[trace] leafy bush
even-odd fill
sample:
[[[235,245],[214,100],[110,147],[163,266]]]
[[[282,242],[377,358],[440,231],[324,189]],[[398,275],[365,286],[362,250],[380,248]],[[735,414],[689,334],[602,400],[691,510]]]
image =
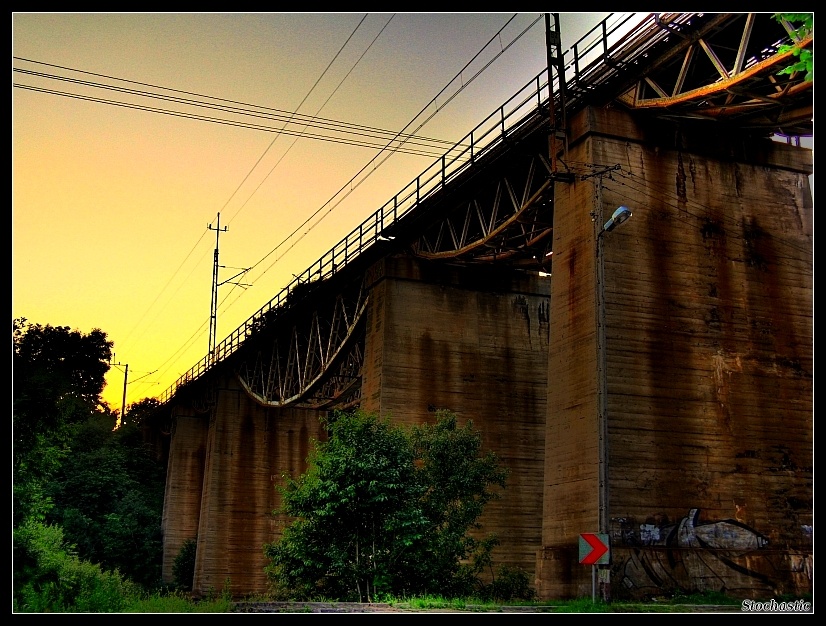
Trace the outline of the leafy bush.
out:
[[[100,398],[111,358],[112,344],[98,328],[87,335],[61,326],[30,324],[23,318],[13,319],[13,529],[20,531],[21,542],[32,538],[32,528],[23,526],[33,520],[61,534],[61,543],[72,547],[68,553],[78,562],[98,563],[101,571],[117,572],[150,590],[161,585],[162,542],[161,525],[166,470],[144,445],[141,432],[133,422],[113,431],[117,417]],[[45,555],[30,545],[24,549],[21,544],[15,551],[14,576],[16,581],[28,581],[27,575],[19,571],[18,552]]]
[[[482,600],[500,602],[507,602],[515,600],[532,601],[536,599],[536,591],[531,587],[528,574],[520,568],[503,565],[499,569],[498,574],[492,582],[482,588],[480,595]]]
[[[135,426],[125,426],[113,431],[113,422],[110,416],[94,416],[71,428],[73,435],[67,440],[72,452],[55,472],[46,492],[53,504],[44,522],[60,525],[68,542],[75,546],[79,558],[96,563],[109,570],[116,569],[148,590],[156,589],[161,584],[162,543],[161,524],[165,478],[164,468],[151,457],[138,438],[128,436]]]
[[[468,533],[479,528],[478,520],[487,502],[499,495],[492,488],[503,485],[507,474],[493,453],[481,454],[481,437],[470,422],[459,428],[454,413],[438,411],[436,424],[415,427],[409,432],[375,416],[358,411],[350,413],[336,412],[328,426],[329,440],[317,443],[308,460],[308,471],[297,479],[287,476],[280,490],[284,506],[277,512],[293,518],[278,541],[264,547],[270,563],[267,572],[278,595],[311,601],[321,597],[355,601],[372,601],[387,594],[410,596],[436,592],[455,597],[472,593],[479,587],[477,576],[488,563],[497,538],[475,539]]]
[[[140,587],[122,577],[118,571],[103,571],[99,565],[80,560],[74,552],[73,546],[65,543],[60,527],[46,525],[36,521],[27,521],[13,532],[14,557],[14,585],[13,608],[14,612],[119,612],[131,601],[140,594]]]
[[[173,566],[173,579],[175,586],[179,589],[186,591],[191,591],[194,577],[195,567],[195,561],[197,546],[197,538],[193,539],[188,539],[183,542],[178,554],[175,558]]]
[[[799,72],[805,72],[805,81],[813,81],[813,51],[810,49],[801,49],[794,45],[782,44],[778,49],[780,53],[791,51],[794,57],[797,59],[795,63],[780,70],[778,74],[793,74]],[[773,16],[779,23],[788,22],[795,30],[796,36],[801,39],[807,37],[813,33],[813,13],[778,13]]]

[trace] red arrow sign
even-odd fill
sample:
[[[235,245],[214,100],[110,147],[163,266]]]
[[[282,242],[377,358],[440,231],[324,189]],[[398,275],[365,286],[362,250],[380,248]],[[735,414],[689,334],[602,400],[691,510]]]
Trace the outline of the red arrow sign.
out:
[[[601,564],[608,564],[610,555],[609,553],[608,534],[602,533],[585,533],[580,535],[579,545],[580,559],[580,563],[588,565]]]

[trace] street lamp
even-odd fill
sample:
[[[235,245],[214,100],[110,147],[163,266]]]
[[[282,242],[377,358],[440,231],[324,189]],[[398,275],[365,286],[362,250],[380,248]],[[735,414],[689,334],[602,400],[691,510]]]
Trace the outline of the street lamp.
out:
[[[610,232],[617,226],[622,224],[632,216],[632,211],[627,207],[621,204],[614,212],[611,217],[603,226],[603,232]]]
[[[633,214],[626,205],[620,205],[595,235],[596,253],[596,308],[597,353],[598,411],[597,417],[599,466],[598,477],[598,503],[599,533],[610,534],[608,503],[609,494],[608,481],[608,431],[607,408],[607,386],[605,332],[605,305],[603,236],[628,220]],[[592,213],[592,220],[597,228],[596,213]],[[603,598],[610,593],[603,587]],[[610,580],[605,580],[606,585],[610,585]]]

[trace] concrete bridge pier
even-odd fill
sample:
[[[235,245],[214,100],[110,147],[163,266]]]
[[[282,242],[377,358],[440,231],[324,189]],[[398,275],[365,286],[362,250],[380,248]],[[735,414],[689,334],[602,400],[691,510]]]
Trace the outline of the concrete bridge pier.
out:
[[[264,569],[267,563],[263,553],[263,545],[273,541],[280,531],[278,519],[271,514],[278,506],[276,488],[284,471],[294,474],[304,471],[312,440],[326,438],[319,412],[300,409],[265,407],[252,400],[243,390],[233,375],[213,383],[214,399],[206,413],[188,415],[178,414],[171,445],[164,513],[164,580],[171,583],[173,562],[185,540],[197,538],[196,561],[192,592],[195,598],[228,590],[234,597],[267,592],[268,583]]]
[[[169,583],[173,582],[174,567],[175,559],[186,541],[197,539],[200,512],[209,421],[209,415],[205,412],[198,412],[191,408],[177,405],[172,410],[172,426],[167,466],[165,494],[162,520],[163,538],[163,551],[162,574],[164,582]]]
[[[605,532],[610,539],[611,563],[599,566],[600,594],[607,597],[659,595],[674,591],[726,591],[748,597],[811,592],[813,500],[813,206],[808,177],[812,170],[811,150],[727,131],[719,122],[654,123],[618,110],[588,108],[570,120],[567,163],[576,166],[577,178],[555,185],[553,260],[542,548],[537,555],[537,588],[541,598],[588,597],[592,592],[592,567],[579,563],[579,535]],[[602,225],[620,204],[631,208],[634,217],[615,230],[598,235]]]
[[[502,543],[494,551],[494,568],[504,565],[522,568],[533,580],[536,548],[540,547],[544,437],[546,401],[550,276],[489,265],[472,266],[400,256],[386,258],[371,269],[361,407],[402,424],[434,423],[436,409],[448,409],[456,413],[460,425],[470,419],[482,435],[484,451],[494,451],[511,473],[500,499],[489,503],[481,522],[480,538],[490,532],[496,533]]]
[[[403,256],[384,259],[371,268],[360,407],[404,425],[435,421],[435,410],[445,408],[456,413],[461,425],[470,419],[483,435],[483,449],[495,451],[511,474],[501,499],[489,504],[479,536],[495,531],[502,543],[494,552],[495,564],[523,568],[532,580],[536,551],[540,545],[545,406],[548,350],[550,278],[531,272],[430,262]],[[304,471],[312,440],[326,438],[320,419],[325,412],[304,409],[264,407],[249,396],[231,373],[209,382],[212,396],[204,405],[210,408],[200,413],[178,409],[170,453],[164,517],[164,579],[171,582],[174,559],[186,539],[198,537],[193,595],[220,593],[226,586],[234,596],[267,591],[263,546],[280,536],[280,520],[271,514],[278,506],[275,487],[284,471],[296,475]]]

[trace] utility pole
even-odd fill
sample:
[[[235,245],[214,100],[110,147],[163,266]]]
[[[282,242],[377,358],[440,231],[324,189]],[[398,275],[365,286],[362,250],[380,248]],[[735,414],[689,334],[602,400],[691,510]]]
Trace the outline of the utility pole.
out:
[[[595,300],[596,321],[595,326],[597,353],[596,363],[597,369],[597,413],[598,463],[598,520],[599,532],[606,535],[610,543],[610,521],[609,446],[606,321],[605,278],[605,236],[633,216],[631,210],[625,205],[618,206],[609,219],[603,223],[602,177],[600,174],[594,198],[595,205],[590,217],[594,223],[596,287]],[[599,576],[600,598],[609,603],[611,599],[610,569],[600,565]],[[592,596],[596,595],[596,571],[592,571]]]
[[[125,412],[127,393],[127,389],[129,374],[129,365],[118,362],[112,363],[110,359],[109,366],[124,367],[124,376],[122,400],[122,408],[115,427],[116,429],[124,424]],[[137,382],[148,376],[158,371],[154,370],[143,374],[131,382]],[[114,358],[115,354],[112,354],[112,358]]]
[[[549,148],[552,170],[552,174],[556,175],[558,170],[557,158],[560,141],[564,152],[567,148],[566,92],[564,65],[561,38],[559,13],[545,13],[547,66],[548,76],[550,132],[549,137]],[[559,110],[555,109],[554,74],[554,69],[558,78]],[[554,29],[551,28],[551,15],[554,20]]]
[[[128,364],[123,364],[118,362],[114,363],[110,362],[110,366],[124,367],[124,381],[123,385],[122,406],[121,412],[117,423],[116,428],[123,424],[123,419],[125,415],[126,394],[127,390],[128,372]],[[114,357],[114,353],[112,356]]]
[[[127,388],[128,374],[128,364],[125,364],[124,375],[124,380],[122,400],[121,420],[121,425],[123,424],[123,420],[125,416],[125,409]]]
[[[216,230],[216,243],[214,251],[214,257],[212,283],[209,340],[209,355],[210,363],[214,363],[215,357],[217,326],[218,286],[219,254],[219,237],[221,232],[227,232],[227,226],[221,229],[220,224],[220,211],[217,215],[217,226],[214,228],[208,223],[208,230]]]

